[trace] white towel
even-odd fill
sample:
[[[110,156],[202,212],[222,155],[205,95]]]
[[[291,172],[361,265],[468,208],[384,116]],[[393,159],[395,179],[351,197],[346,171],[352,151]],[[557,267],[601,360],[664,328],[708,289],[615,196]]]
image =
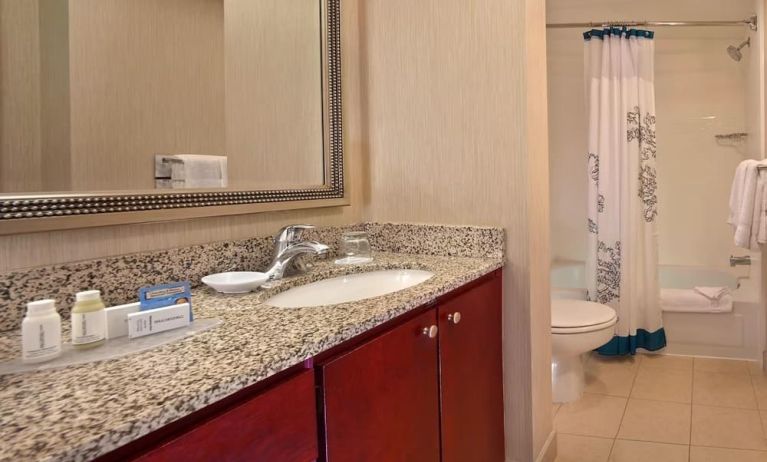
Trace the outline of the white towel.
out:
[[[767,167],[767,162],[762,161],[757,164],[757,179],[752,220],[750,250],[759,250],[759,245],[767,243],[767,171],[763,170],[759,170],[759,167]]]
[[[172,158],[181,161],[172,163],[171,183],[173,188],[185,188],[189,189],[210,188],[224,188],[228,186],[228,179],[227,156],[222,156],[182,154],[172,156]]]
[[[762,182],[761,193],[761,202],[759,210],[759,224],[758,229],[757,244],[767,244],[767,169],[763,170],[758,170],[759,181]],[[761,165],[767,165],[764,160]]]
[[[747,160],[742,162],[737,166],[732,183],[729,202],[729,214],[727,223],[733,226],[736,226],[743,192],[743,188],[745,181],[745,173],[747,167],[751,161]]]
[[[712,301],[717,301],[725,295],[730,293],[730,289],[727,287],[713,287],[697,286],[692,289],[696,292],[704,296]]]
[[[697,291],[690,289],[661,289],[661,307],[664,312],[712,313],[720,313],[731,312],[733,309],[733,297],[729,294],[724,294],[717,300],[712,300]]]
[[[759,163],[754,160],[751,159],[741,162],[736,171],[731,190],[730,199],[730,211],[728,223],[732,225],[734,233],[734,242],[736,246],[751,250],[752,240],[752,226],[754,219],[755,211],[754,207],[757,189],[758,177],[757,167]]]

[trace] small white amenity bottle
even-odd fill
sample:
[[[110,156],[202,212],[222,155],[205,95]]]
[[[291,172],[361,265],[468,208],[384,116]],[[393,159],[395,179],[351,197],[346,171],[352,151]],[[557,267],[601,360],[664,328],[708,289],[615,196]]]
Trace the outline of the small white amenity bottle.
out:
[[[55,300],[48,299],[28,303],[26,315],[22,322],[22,361],[26,363],[35,363],[47,361],[55,358],[61,354],[61,318],[55,308]]]
[[[72,309],[71,316],[71,322],[72,344],[75,349],[84,349],[91,348],[102,345],[105,341],[106,323],[105,305],[101,299],[101,295],[99,290],[82,291],[76,294],[76,302]]]

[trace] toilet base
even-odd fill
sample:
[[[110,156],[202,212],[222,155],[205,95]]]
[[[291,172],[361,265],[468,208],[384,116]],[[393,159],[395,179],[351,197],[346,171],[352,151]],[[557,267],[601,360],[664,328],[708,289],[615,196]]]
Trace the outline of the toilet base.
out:
[[[557,357],[552,358],[552,398],[555,403],[565,403],[575,401],[581,398],[585,385],[585,373],[583,363],[583,355],[577,355],[573,356]]]

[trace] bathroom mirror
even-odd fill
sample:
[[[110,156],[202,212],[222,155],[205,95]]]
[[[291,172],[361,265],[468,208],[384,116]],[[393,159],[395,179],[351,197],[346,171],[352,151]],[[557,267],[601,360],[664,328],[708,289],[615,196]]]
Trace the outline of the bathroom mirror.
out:
[[[309,207],[345,205],[341,117],[339,0],[0,0],[0,234]]]

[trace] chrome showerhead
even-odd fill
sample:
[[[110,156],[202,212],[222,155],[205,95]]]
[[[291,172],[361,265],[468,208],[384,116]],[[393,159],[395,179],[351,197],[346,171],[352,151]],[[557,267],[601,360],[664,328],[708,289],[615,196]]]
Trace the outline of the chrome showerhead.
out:
[[[734,60],[739,62],[743,56],[741,50],[743,48],[746,46],[750,46],[750,36],[749,38],[736,47],[731,45],[727,49],[729,56]]]

